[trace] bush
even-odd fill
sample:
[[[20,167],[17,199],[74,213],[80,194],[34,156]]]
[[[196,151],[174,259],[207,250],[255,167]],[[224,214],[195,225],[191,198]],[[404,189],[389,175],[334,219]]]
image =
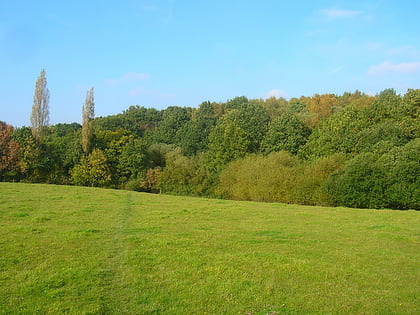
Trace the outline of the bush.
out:
[[[413,140],[401,147],[397,147],[382,156],[377,162],[387,171],[386,176],[386,186],[385,193],[388,207],[399,209],[415,209],[420,210],[420,138],[418,138]]]
[[[183,195],[196,195],[196,185],[199,166],[197,157],[189,157],[182,155],[180,149],[177,149],[167,154],[166,161],[167,159],[166,165],[159,177],[159,188],[164,192],[165,192]]]
[[[335,204],[349,207],[368,208],[381,208],[386,205],[385,196],[385,187],[386,175],[383,169],[378,165],[377,161],[378,157],[372,153],[363,153],[354,158],[347,163],[341,172],[331,178],[326,185],[330,195],[334,197]]]
[[[156,193],[160,192],[159,184],[159,180],[161,173],[161,168],[156,168],[152,169],[149,169],[144,176],[144,178],[139,182],[140,188],[143,191],[152,193]]]
[[[301,171],[300,162],[298,158],[285,151],[281,151],[265,156],[251,155],[243,159],[232,162],[227,167],[220,175],[220,183],[218,189],[219,196],[241,200],[272,201],[291,203],[295,201],[293,197],[296,178]]]
[[[109,185],[111,182],[111,172],[105,156],[103,152],[99,149],[95,149],[92,153],[87,156],[82,157],[81,163],[73,168],[72,172],[72,177],[73,181],[76,185],[98,187],[103,187]]]
[[[295,185],[295,196],[294,201],[295,203],[312,205],[325,205],[325,206],[333,204],[334,199],[326,188],[325,184],[331,176],[335,174],[340,170],[341,170],[346,160],[346,158],[344,154],[337,153],[314,161],[306,164],[303,169],[303,172],[297,177]]]
[[[395,147],[389,151],[380,155],[372,153],[364,153],[359,155],[348,162],[343,169],[343,170],[331,178],[326,185],[331,196],[334,196],[334,204],[351,207],[370,208],[416,209],[420,210],[420,138],[417,138],[400,147]]]

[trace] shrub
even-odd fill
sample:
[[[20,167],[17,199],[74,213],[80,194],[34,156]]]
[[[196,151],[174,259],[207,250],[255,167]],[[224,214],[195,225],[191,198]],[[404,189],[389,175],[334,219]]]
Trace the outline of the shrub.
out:
[[[386,175],[383,169],[378,165],[377,161],[378,157],[372,153],[363,153],[349,161],[341,171],[330,179],[326,185],[328,191],[331,196],[334,196],[335,204],[349,207],[370,208],[381,208],[386,205],[385,196],[385,187]]]
[[[73,181],[76,185],[98,187],[103,187],[109,185],[111,182],[111,172],[106,158],[103,152],[98,149],[94,149],[92,153],[87,156],[82,157],[81,163],[73,168],[72,172],[72,177]]]
[[[386,184],[385,193],[388,207],[399,209],[415,209],[420,210],[420,138],[418,138],[413,140],[401,147],[397,147],[382,156],[378,161],[383,168],[386,169]]]
[[[185,195],[195,195],[196,193],[195,184],[199,165],[196,157],[189,157],[182,155],[180,149],[177,149],[167,154],[166,161],[167,159],[166,165],[159,177],[159,188],[164,192]]]
[[[345,154],[333,154],[333,155],[318,159],[305,165],[302,171],[296,179],[295,188],[296,186],[294,202],[301,204],[316,205],[331,205],[334,199],[326,188],[325,184],[331,176],[341,170],[346,160]]]
[[[300,162],[298,158],[285,151],[281,151],[266,156],[251,155],[243,159],[232,162],[227,167],[220,175],[220,183],[218,189],[219,195],[224,197],[242,200],[271,201],[284,202],[294,202],[293,193],[296,177],[301,171]]]

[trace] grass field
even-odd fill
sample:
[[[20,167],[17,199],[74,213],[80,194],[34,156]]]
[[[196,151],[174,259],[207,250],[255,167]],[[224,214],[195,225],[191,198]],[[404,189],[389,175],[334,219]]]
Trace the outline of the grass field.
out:
[[[272,314],[420,314],[420,212],[311,207],[291,205],[228,201],[146,194],[124,191],[58,186],[0,183],[0,314]]]

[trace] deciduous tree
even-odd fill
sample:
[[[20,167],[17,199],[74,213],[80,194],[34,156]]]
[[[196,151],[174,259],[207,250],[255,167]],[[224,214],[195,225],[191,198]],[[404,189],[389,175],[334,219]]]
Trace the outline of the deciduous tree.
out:
[[[87,156],[83,156],[80,164],[75,167],[72,171],[72,177],[75,184],[79,185],[95,187],[103,187],[109,185],[111,182],[111,171],[109,167],[108,162],[104,154],[101,150],[95,149]]]
[[[295,115],[289,112],[277,117],[270,123],[267,134],[265,136],[262,143],[262,152],[267,153],[276,152],[284,150],[294,154],[296,154],[301,146],[304,145],[310,133],[310,129],[305,126]]]
[[[12,138],[13,132],[14,130],[12,126],[7,124],[4,122],[0,121],[0,180],[7,173],[12,172],[16,172],[20,170],[19,153],[19,143]]]

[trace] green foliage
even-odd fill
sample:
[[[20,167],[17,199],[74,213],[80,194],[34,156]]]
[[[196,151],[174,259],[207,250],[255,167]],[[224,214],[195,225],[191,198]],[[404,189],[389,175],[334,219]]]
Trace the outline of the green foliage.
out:
[[[392,119],[389,119],[374,125],[365,129],[360,132],[358,136],[359,140],[355,146],[354,151],[361,152],[374,152],[381,149],[380,147],[384,146],[384,143],[386,143],[385,148],[391,148],[403,145],[411,140],[411,138],[406,126],[403,125],[401,121],[397,121]]]
[[[334,204],[334,198],[326,187],[329,178],[341,170],[346,160],[345,155],[338,153],[309,162],[305,163],[303,166],[303,171],[299,173],[293,185],[294,189],[294,196],[293,203],[312,205],[323,205],[325,206]]]
[[[119,162],[118,166],[119,174],[124,174],[124,177],[134,179],[140,178],[144,175],[149,163],[147,154],[148,146],[145,140],[141,139],[132,139],[122,147],[122,151],[119,157]]]
[[[217,121],[216,125],[209,134],[209,142],[206,161],[210,171],[217,173],[229,162],[245,156],[246,154],[258,152],[263,138],[266,132],[267,132],[269,117],[265,110],[261,105],[249,103],[238,104],[234,102],[236,108],[230,111]]]
[[[73,124],[60,124],[49,127],[49,129],[45,140],[50,156],[51,169],[49,178],[49,182],[56,184],[71,184],[71,177],[70,170],[80,162],[81,156],[83,153],[81,141],[81,126],[75,123]]]
[[[232,120],[225,117],[219,120],[215,127],[209,135],[209,142],[206,163],[209,169],[213,172],[218,172],[229,162],[245,156],[248,152],[250,142],[245,131]]]
[[[175,194],[188,195],[196,195],[195,182],[197,180],[198,158],[183,156],[179,149],[167,153],[166,160],[166,166],[159,177],[159,187],[162,191]]]
[[[300,147],[304,145],[311,131],[294,115],[290,113],[286,113],[275,118],[270,124],[262,143],[262,151],[267,154],[273,152],[281,151],[283,150],[296,155]]]
[[[97,118],[93,121],[94,129],[98,130],[98,129],[115,131],[121,128],[127,130],[136,135],[140,137],[146,133],[151,131],[155,129],[157,125],[162,118],[162,111],[159,111],[153,108],[148,108],[137,106],[131,106],[121,114]]]
[[[34,162],[33,157],[32,158],[28,155],[35,150],[35,141],[32,135],[30,127],[24,127],[20,128],[15,128],[12,136],[12,139],[17,142],[20,148],[19,153],[19,159],[20,161],[22,174],[27,174],[31,164]],[[30,149],[26,148],[29,147]]]
[[[403,109],[407,115],[418,120],[420,119],[420,89],[408,89],[407,93],[404,96],[402,101],[403,105]]]
[[[369,208],[419,209],[420,209],[420,165],[420,138],[417,138],[400,147],[395,147],[390,150],[380,154],[368,153],[364,153],[357,156],[347,163],[341,172],[332,177],[330,181],[326,184],[330,192],[331,196],[334,196],[335,204],[352,207]]]
[[[178,134],[178,132],[191,118],[191,109],[173,106],[163,110],[163,114],[162,118],[153,134],[153,139],[155,143],[178,144],[180,141]]]
[[[371,96],[368,95],[357,90],[353,93],[349,92],[345,92],[342,96],[338,96],[339,106],[341,108],[349,107],[353,107],[358,109],[360,110],[367,107],[373,105],[371,104],[375,101],[375,97]]]
[[[238,200],[273,201],[293,203],[293,189],[291,189],[298,175],[302,170],[298,158],[286,152],[282,151],[271,154],[267,156],[250,155],[245,158],[230,163],[226,169],[220,174],[220,184],[218,188],[218,193],[222,196]]]
[[[162,143],[156,143],[151,145],[150,145],[147,151],[147,153],[149,161],[149,167],[154,168],[162,168],[166,166],[166,158],[167,154],[175,149],[174,145],[170,145]]]
[[[311,160],[337,153],[349,154],[353,152],[359,139],[358,134],[363,130],[371,126],[371,122],[365,119],[362,111],[351,107],[349,107],[333,115],[329,119],[322,122],[320,124],[309,137],[307,142],[300,152],[301,157]]]
[[[372,105],[363,109],[364,115],[366,120],[373,124],[389,119],[401,119],[404,114],[404,109],[402,105],[402,98],[398,95],[397,95],[395,90],[391,89],[387,89],[379,93]]]
[[[80,164],[75,166],[72,171],[72,176],[73,182],[77,185],[96,187],[103,187],[108,186],[111,182],[111,170],[108,164],[107,159],[105,155],[102,151],[98,149],[94,149],[88,156],[83,156]]]
[[[395,147],[388,152],[382,155],[378,162],[386,171],[385,194],[387,203],[386,206],[391,208],[402,209],[415,209],[420,210],[420,138],[417,138],[400,147]]]
[[[248,142],[249,142],[247,150],[248,153],[259,153],[261,143],[266,133],[268,128],[269,118],[268,114],[262,106],[258,104],[248,103],[243,103],[238,109],[234,110],[227,114],[224,118],[229,121],[235,124],[244,131]]]
[[[255,103],[259,104],[264,107],[265,110],[270,117],[271,119],[275,119],[276,117],[281,115],[286,112],[289,105],[288,101],[286,99],[282,98],[271,97],[265,100],[259,100]]]
[[[51,157],[51,152],[45,143],[40,143],[33,137],[31,129],[27,127],[15,129],[13,137],[19,144],[20,148],[19,155],[21,169],[22,173],[18,178],[21,180],[28,182],[48,182],[49,174],[54,173],[56,168]]]
[[[236,98],[227,101],[224,107],[228,111],[236,109],[240,109],[243,105],[248,103],[249,101],[247,97],[245,96],[240,96],[238,97],[234,97]]]
[[[112,177],[112,184],[117,187],[125,183],[130,175],[131,171],[132,170],[124,168],[124,163],[128,163],[127,162],[128,155],[123,156],[123,160],[121,160],[123,150],[126,145],[134,140],[134,135],[127,130],[121,128],[115,131],[104,130],[100,130],[96,132],[96,145],[105,155],[107,162],[109,166]],[[120,166],[121,162],[123,163],[123,166]]]
[[[206,150],[208,145],[209,140],[209,135],[211,131],[217,122],[218,118],[215,107],[209,102],[203,102],[197,111],[193,112],[192,119],[183,125],[177,134],[183,153],[189,156],[195,155]]]
[[[386,206],[385,194],[386,180],[386,172],[377,162],[378,156],[372,153],[364,153],[357,156],[348,162],[340,173],[333,177],[327,186],[332,196],[335,196],[335,200],[336,204],[350,207],[365,208],[382,208]]]
[[[295,156],[285,151],[272,153],[267,156],[255,155],[251,155],[231,163],[223,171],[220,176],[220,182],[217,190],[220,196],[240,200],[266,201],[273,202],[282,202],[315,205],[327,205],[331,204],[332,200],[330,193],[324,186],[329,178],[340,170],[345,161],[344,155],[338,154],[319,159],[309,163],[303,163]]]
[[[327,94],[300,97],[287,100],[282,98],[250,99],[243,96],[234,98],[225,103],[204,102],[197,108],[172,106],[162,110],[131,106],[121,114],[93,119],[93,115],[86,112],[84,136],[80,124],[62,124],[42,128],[42,141],[36,140],[27,127],[15,129],[10,140],[10,132],[0,133],[1,164],[0,175],[2,180],[105,186],[132,190],[206,196],[212,197],[216,194],[236,199],[280,201],[321,205],[345,205],[359,207],[390,207],[398,209],[418,208],[418,200],[416,159],[407,157],[404,152],[416,151],[416,140],[420,138],[420,89],[411,89],[402,97],[393,90],[387,89],[373,97],[357,91],[341,95]],[[81,162],[83,142],[87,153],[91,148],[99,150],[103,156],[104,183],[89,174],[89,161],[88,156]],[[87,95],[86,108],[93,104],[93,91]],[[87,136],[86,122],[92,123],[92,137]],[[5,150],[7,143],[15,145],[12,150]],[[295,161],[293,165],[284,165],[287,160]],[[45,79],[39,91],[47,88]]]

